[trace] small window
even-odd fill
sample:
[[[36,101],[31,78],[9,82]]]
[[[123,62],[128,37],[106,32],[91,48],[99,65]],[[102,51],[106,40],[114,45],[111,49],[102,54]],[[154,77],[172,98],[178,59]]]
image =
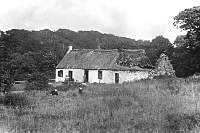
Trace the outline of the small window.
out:
[[[119,73],[115,73],[115,83],[119,83]]]
[[[98,70],[98,79],[102,79],[102,71]]]
[[[70,80],[74,79],[73,78],[73,71],[68,71],[68,75]]]
[[[58,73],[58,77],[63,77],[63,70],[59,70]]]

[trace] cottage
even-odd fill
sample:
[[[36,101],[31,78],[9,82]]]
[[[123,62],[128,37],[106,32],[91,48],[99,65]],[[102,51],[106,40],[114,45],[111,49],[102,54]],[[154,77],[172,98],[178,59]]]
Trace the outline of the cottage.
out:
[[[114,49],[110,50],[100,49],[72,49],[72,46],[70,46],[68,51],[66,54],[57,66],[56,69],[56,82],[61,82],[65,81],[66,78],[74,80],[76,82],[100,83],[122,83],[126,81],[130,81],[143,79],[148,78],[148,76],[150,69],[147,69],[150,65],[149,59],[147,57],[144,50],[138,49],[140,50],[120,50]]]

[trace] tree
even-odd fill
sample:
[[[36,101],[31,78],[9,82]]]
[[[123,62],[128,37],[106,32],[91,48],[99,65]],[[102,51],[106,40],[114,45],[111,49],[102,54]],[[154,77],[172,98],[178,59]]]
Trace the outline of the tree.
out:
[[[189,9],[185,9],[185,10],[180,12],[177,16],[174,17],[175,20],[174,25],[188,32],[187,34],[194,35],[199,39],[200,39],[200,22],[199,24],[200,20],[200,6],[196,7],[190,8]]]
[[[5,34],[1,32],[0,43],[0,90],[3,91],[8,91],[11,87],[13,80],[12,73],[12,69],[11,69],[9,61],[10,57],[10,49],[9,49],[4,41]]]
[[[181,77],[186,77],[188,76],[190,72],[190,68],[189,63],[190,60],[188,60],[190,57],[188,53],[187,48],[185,46],[186,42],[185,37],[185,35],[178,35],[175,40],[174,43],[174,47],[173,52],[171,56],[172,63],[174,67],[176,74],[176,76]]]
[[[184,46],[188,48],[189,51],[190,49],[192,53],[194,49],[195,51],[196,49],[196,48],[200,47],[200,5],[199,7],[195,7],[187,9],[184,9],[186,10],[180,12],[177,16],[174,17],[175,20],[174,25],[183,30],[187,31],[187,33],[185,37],[186,42]]]
[[[169,40],[166,38],[162,36],[158,36],[153,39],[152,40],[149,47],[145,47],[147,48],[145,49],[148,57],[149,57],[150,60],[153,65],[155,66],[155,64],[161,53],[165,52],[167,55],[171,55],[170,54],[171,51],[170,51],[173,47]]]
[[[200,60],[199,62],[200,54],[200,6],[197,7],[189,8],[182,11],[176,16],[174,17],[175,23],[174,21],[174,25],[181,29],[186,31],[187,33],[184,39],[185,41],[182,47],[183,47],[186,53],[185,56],[184,60],[188,60],[187,61],[183,61],[187,64],[182,64],[187,67],[186,75],[188,76],[193,74],[196,72],[200,72]]]
[[[183,35],[178,35],[175,40],[174,42],[174,46],[179,48],[184,46],[186,43],[185,37],[187,36]]]

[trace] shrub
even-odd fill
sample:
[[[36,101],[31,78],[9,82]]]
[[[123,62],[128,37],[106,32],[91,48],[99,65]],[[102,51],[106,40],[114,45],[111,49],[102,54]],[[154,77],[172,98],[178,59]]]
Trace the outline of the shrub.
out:
[[[175,113],[173,114],[168,114],[166,117],[167,125],[165,127],[167,131],[180,133],[183,132],[189,132],[195,128],[200,126],[199,123],[200,125],[200,114],[187,114]]]
[[[5,106],[18,107],[25,107],[29,106],[29,101],[28,97],[24,94],[18,93],[9,93],[5,95],[4,100],[4,104]]]
[[[28,83],[26,88],[24,89],[29,90],[44,90],[48,88],[48,76],[47,76],[43,73],[36,72],[34,73],[30,76],[29,76],[27,80],[28,80]]]
[[[56,89],[60,91],[65,91],[74,90],[78,89],[78,88],[80,85],[80,83],[72,81],[67,82],[66,80],[64,83],[65,84],[60,85],[62,86],[57,86]]]

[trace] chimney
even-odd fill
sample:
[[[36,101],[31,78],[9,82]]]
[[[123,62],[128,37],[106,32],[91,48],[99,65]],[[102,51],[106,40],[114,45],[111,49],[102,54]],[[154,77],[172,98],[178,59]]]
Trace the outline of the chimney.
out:
[[[73,48],[73,47],[74,46],[70,45],[69,44],[67,54],[71,52]]]

